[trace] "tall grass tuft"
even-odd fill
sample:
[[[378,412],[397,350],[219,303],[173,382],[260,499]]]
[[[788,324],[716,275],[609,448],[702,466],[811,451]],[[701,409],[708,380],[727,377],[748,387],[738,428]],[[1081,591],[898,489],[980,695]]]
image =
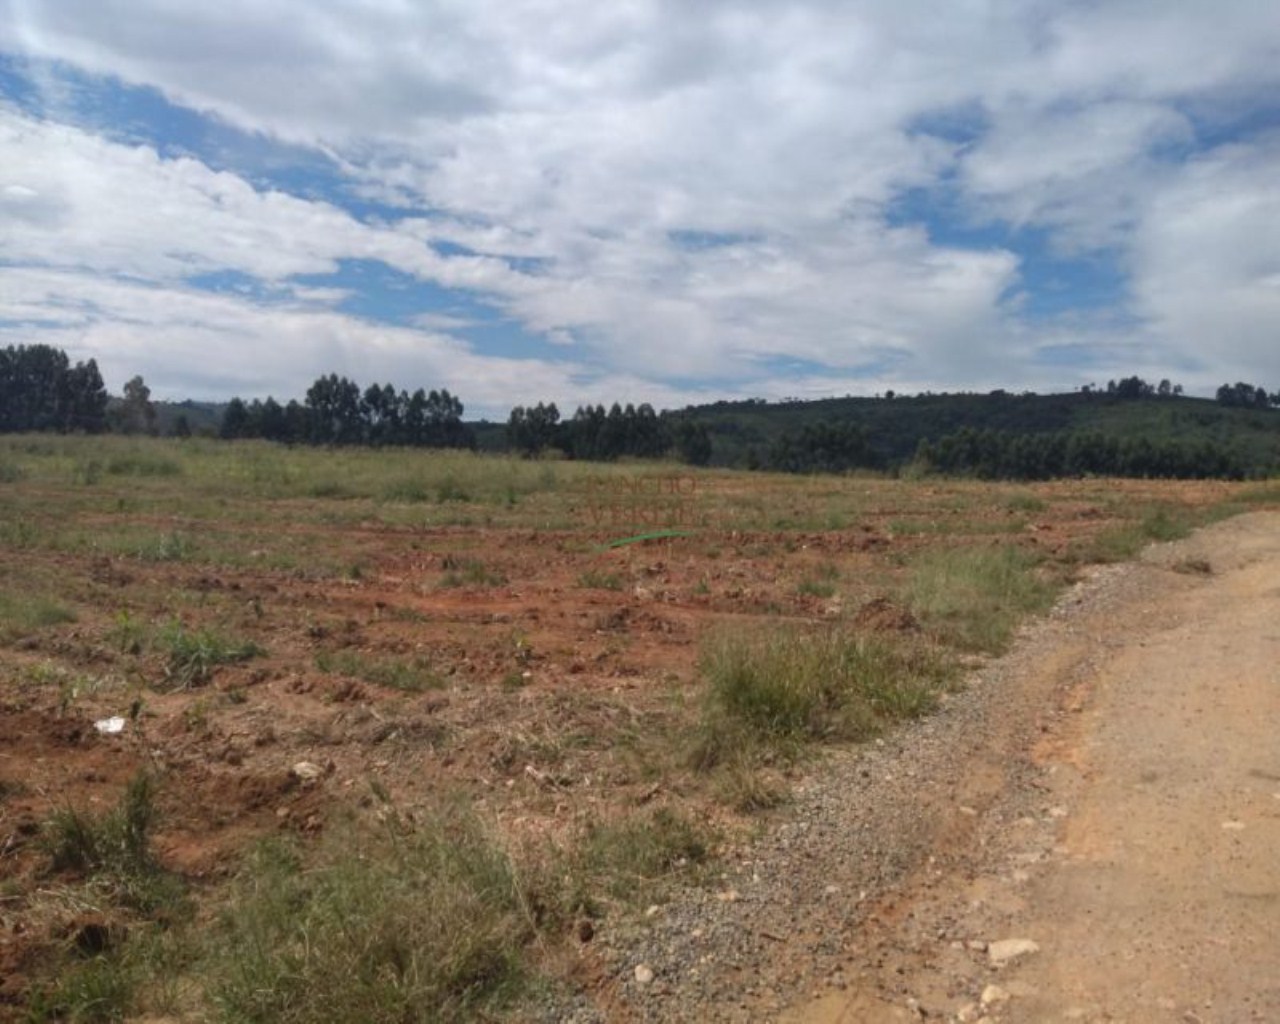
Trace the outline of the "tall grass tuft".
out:
[[[1036,572],[1039,559],[1012,546],[950,549],[927,552],[915,560],[908,585],[908,597],[915,614],[945,640],[967,650],[997,652],[1004,648],[1019,621],[1027,614],[1045,610],[1052,603],[1055,587]]]
[[[581,871],[616,896],[626,899],[646,899],[654,891],[652,883],[677,874],[698,868],[710,858],[713,836],[706,827],[671,807],[660,807],[651,813],[633,815],[616,822],[596,822],[588,829],[583,843]]]
[[[50,598],[36,594],[19,595],[15,593],[0,591],[0,641],[10,640],[42,628],[76,621],[77,616],[71,609]]]
[[[111,475],[120,476],[149,477],[175,477],[183,475],[183,468],[176,460],[147,451],[133,451],[111,458],[106,464],[106,472]]]
[[[276,841],[260,847],[248,861],[232,901],[215,932],[209,960],[203,965],[211,1001],[224,1021],[302,1024],[371,1024],[472,1019],[512,997],[522,981],[521,955],[533,932],[514,865],[473,816],[459,809],[446,809],[409,832],[396,825],[381,835],[346,836],[311,867],[305,867],[293,848]]]
[[[1073,553],[1079,560],[1087,562],[1111,563],[1131,559],[1151,541],[1164,542],[1178,540],[1188,536],[1197,524],[1196,519],[1184,512],[1163,506],[1157,506],[1145,511],[1139,520],[1107,528],[1086,541],[1075,546]],[[1231,511],[1230,506],[1221,506],[1200,518],[1215,519],[1217,510]]]
[[[316,667],[323,672],[354,677],[369,682],[410,693],[415,693],[444,686],[444,680],[434,669],[428,660],[422,657],[406,660],[389,657],[382,658],[353,651],[338,651],[334,652],[318,652],[315,658]]]
[[[154,781],[143,771],[131,780],[117,806],[104,815],[96,816],[68,807],[54,813],[46,823],[40,836],[40,844],[48,858],[50,870],[74,873],[104,882],[112,889],[120,903],[149,913],[173,904],[180,897],[180,887],[156,862],[150,846],[152,830],[156,819]]]
[[[708,684],[707,706],[692,755],[696,766],[706,769],[734,759],[745,746],[762,741],[783,750],[798,742],[827,739],[860,740],[874,735],[889,722],[918,715],[932,707],[949,674],[945,665],[934,653],[920,647],[834,627],[815,629],[781,627],[763,634],[720,632],[707,639],[699,666]]]
[[[263,649],[253,642],[235,642],[210,629],[191,630],[175,619],[162,629],[156,639],[158,645],[167,652],[165,671],[169,688],[183,689],[205,684],[210,680],[219,665],[245,661],[264,653]]]

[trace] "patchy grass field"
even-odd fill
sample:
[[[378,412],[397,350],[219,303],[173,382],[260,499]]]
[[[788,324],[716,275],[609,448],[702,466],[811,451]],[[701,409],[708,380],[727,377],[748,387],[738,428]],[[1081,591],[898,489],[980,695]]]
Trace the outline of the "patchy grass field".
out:
[[[1096,562],[1119,559],[1241,507],[1280,501],[1276,485],[1079,481],[1027,486],[702,472],[661,464],[600,466],[407,451],[332,451],[193,441],[0,437],[0,1017],[30,1020],[429,1021],[512,1015],[556,986],[591,985],[591,935],[657,901],[671,881],[696,881],[786,798],[788,785],[832,744],[855,743],[943,701],[966,663],[1004,648],[1022,617],[1046,609],[1058,587]],[[124,721],[118,733],[94,727],[112,716]]]

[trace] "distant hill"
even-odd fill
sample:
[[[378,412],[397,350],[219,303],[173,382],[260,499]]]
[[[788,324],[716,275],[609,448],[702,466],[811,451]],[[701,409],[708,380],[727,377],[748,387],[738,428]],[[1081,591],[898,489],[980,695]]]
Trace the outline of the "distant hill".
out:
[[[179,420],[184,418],[191,434],[217,434],[226,408],[226,403],[187,400],[176,402],[156,401],[151,402],[156,413],[155,426],[156,433],[167,436],[176,433]],[[111,398],[109,408],[120,402],[119,398]]]
[[[806,428],[855,426],[862,432],[876,463],[891,468],[911,461],[922,440],[935,442],[964,429],[1016,435],[1042,435],[1096,433],[1121,440],[1192,446],[1207,444],[1229,451],[1250,474],[1280,473],[1280,408],[1243,408],[1224,405],[1215,400],[1177,395],[1122,397],[1102,391],[1040,395],[998,391],[984,394],[961,393],[887,397],[847,397],[800,401],[768,402],[762,400],[724,401],[663,413],[663,419],[673,427],[683,420],[705,427],[711,439],[710,465],[735,468],[773,467],[780,441],[800,436]],[[172,434],[179,417],[185,417],[192,434],[217,433],[226,404],[191,401],[155,403],[158,433]],[[506,422],[470,421],[478,451],[507,451]],[[574,412],[569,408],[561,413],[567,421]]]
[[[944,394],[886,398],[851,397],[776,403],[752,400],[687,407],[675,416],[705,425],[712,438],[712,465],[741,467],[767,462],[769,454],[784,436],[797,436],[808,426],[849,423],[861,427],[873,452],[889,466],[909,462],[922,440],[936,441],[965,428],[1016,434],[1041,434],[1095,432],[1121,439],[1197,445],[1207,442],[1231,450],[1253,471],[1280,471],[1280,409],[1226,407],[1213,400],[1179,396],[1122,398],[1099,391],[1043,395],[996,392],[985,394]]]

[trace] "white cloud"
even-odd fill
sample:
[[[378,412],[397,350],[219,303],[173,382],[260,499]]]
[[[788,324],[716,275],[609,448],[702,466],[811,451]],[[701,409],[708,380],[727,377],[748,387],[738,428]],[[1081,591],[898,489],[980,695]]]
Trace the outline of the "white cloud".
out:
[[[631,400],[676,406],[710,397],[693,389],[682,391],[624,375],[609,375],[584,365],[481,355],[456,339],[427,330],[381,325],[300,304],[258,304],[238,296],[216,295],[188,288],[155,286],[71,271],[8,269],[0,299],[0,323],[44,321],[40,341],[62,347],[76,360],[96,358],[109,387],[117,390],[142,366],[157,398],[220,398],[228,396],[298,398],[314,378],[334,371],[364,384],[389,380],[401,387],[448,388],[466,402],[468,415],[503,419],[512,404],[554,399],[570,410],[580,402],[609,402],[624,394]],[[20,328],[0,328],[0,339],[25,340]]]
[[[174,280],[221,270],[235,270],[273,283],[299,274],[327,274],[338,270],[338,258],[378,259],[402,271],[456,285],[500,283],[510,273],[503,261],[478,258],[443,259],[423,241],[405,232],[365,225],[334,205],[273,191],[260,192],[235,174],[215,171],[192,158],[162,159],[152,147],[112,142],[78,128],[32,119],[0,107],[0,226],[0,256],[13,261],[78,266],[153,280]]]
[[[513,234],[508,229],[465,229],[450,220],[410,219],[392,226],[367,226],[331,204],[255,189],[234,174],[213,171],[192,158],[162,159],[152,148],[109,141],[84,131],[0,110],[0,158],[6,190],[0,195],[0,257],[14,264],[70,268],[171,286],[199,274],[235,270],[310,305],[330,305],[345,296],[340,289],[298,286],[291,275],[333,273],[343,258],[376,259],[425,281],[475,289],[502,304],[529,329],[562,346],[577,337],[600,369],[658,381],[705,377],[726,381],[759,379],[759,360],[782,355],[846,368],[874,362],[887,351],[908,359],[919,344],[941,358],[953,347],[965,358],[952,360],[958,373],[977,370],[969,337],[980,330],[999,337],[997,299],[1013,282],[1015,266],[1010,254],[951,251],[931,247],[918,229],[890,229],[873,216],[852,216],[806,235],[682,249],[662,229],[637,227],[630,236],[598,239],[582,235],[559,253],[550,271],[522,275],[497,256],[440,256],[427,242],[441,238],[499,250]],[[426,319],[425,326],[457,330],[463,323]]]
[[[1104,101],[1067,110],[1011,107],[1003,111],[980,146],[962,162],[964,187],[979,211],[1019,227],[1036,226],[1055,228],[1060,248],[1103,248],[1123,244],[1137,217],[1141,198],[1171,173],[1171,168],[1151,154],[1160,146],[1189,146],[1195,134],[1187,117],[1162,104],[1127,101]]]
[[[1274,389],[1280,381],[1280,230],[1280,177],[1280,136],[1273,136],[1255,145],[1229,145],[1192,161],[1176,179],[1154,197],[1135,240],[1133,259],[1135,298],[1152,331],[1186,362],[1203,368],[1207,384],[1243,379]]]
[[[1231,334],[1222,356],[1240,371],[1273,372],[1274,271],[1264,234],[1272,200],[1262,167],[1271,151],[1243,144],[1183,163],[1207,130],[1264,106],[1280,82],[1280,24],[1274,5],[1248,0],[1196,5],[1151,2],[994,4],[813,0],[795,3],[548,0],[509,3],[258,0],[196,5],[150,0],[12,0],[0,22],[0,48],[156,87],[172,99],[238,126],[330,152],[363,193],[432,213],[388,227],[361,223],[337,205],[255,190],[240,178],[55,124],[0,114],[0,253],[13,262],[76,268],[163,284],[165,302],[194,270],[234,269],[268,282],[332,270],[341,258],[379,259],[424,281],[476,290],[575,361],[575,370],[679,398],[692,379],[778,394],[767,376],[786,360],[827,369],[835,390],[857,380],[868,391],[925,382],[950,387],[1070,383],[1073,367],[1043,362],[1037,351],[1113,352],[1119,360],[1188,360],[1206,333]],[[948,188],[954,207],[940,216],[1045,229],[1055,252],[1110,250],[1131,278],[1132,308],[1047,323],[1023,318],[1017,294],[1033,287],[1014,251],[941,246],[922,228],[894,226],[887,215],[894,198],[911,188]],[[323,309],[340,296],[294,288],[301,311],[375,345],[358,322]],[[950,111],[967,129],[952,139],[920,128]],[[446,311],[418,319],[424,334],[464,328]],[[443,258],[427,242],[452,241],[482,255]],[[680,232],[718,235],[702,246]],[[507,259],[540,260],[528,273]]]

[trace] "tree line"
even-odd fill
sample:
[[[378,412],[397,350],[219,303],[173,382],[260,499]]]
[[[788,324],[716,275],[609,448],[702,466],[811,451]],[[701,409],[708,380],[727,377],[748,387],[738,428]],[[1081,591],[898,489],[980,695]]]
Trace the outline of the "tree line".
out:
[[[96,361],[70,363],[65,352],[47,345],[31,345],[0,348],[0,432],[45,431],[97,433],[108,429],[107,411],[108,397]]]
[[[1175,479],[1244,478],[1248,472],[1236,454],[1221,445],[1206,441],[1188,445],[1175,441],[1154,441],[1145,437],[1122,438],[1094,431],[1021,434],[965,427],[936,441],[923,440],[914,459],[919,468],[944,474],[1006,480],[1039,480],[1084,475]]]
[[[767,463],[769,468],[779,471],[796,473],[839,472],[862,468],[878,469],[884,467],[885,459],[873,449],[869,433],[865,427],[851,420],[805,424],[797,434],[785,434],[774,443],[769,452]]]
[[[624,457],[657,459],[674,452],[684,463],[706,465],[711,458],[711,438],[704,425],[658,413],[647,402],[640,405],[614,403],[607,412],[603,405],[578,407],[571,419],[562,421],[556,403],[539,403],[535,406],[513,408],[507,422],[506,439],[509,448],[530,458],[546,450],[557,449],[567,458],[578,460],[611,461]]]
[[[745,403],[746,411],[725,420],[721,412],[744,405],[731,403],[660,413],[647,403],[580,406],[565,420],[553,402],[514,407],[506,424],[464,424],[462,402],[447,390],[398,390],[389,383],[365,387],[333,373],[317,378],[301,400],[230,400],[215,431],[224,439],[257,438],[287,443],[476,448],[476,429],[486,434],[485,448],[503,448],[531,457],[551,449],[570,459],[600,461],[673,457],[688,464],[731,463],[750,468],[802,473],[895,468],[912,462],[923,470],[993,479],[1036,479],[1087,474],[1150,477],[1239,477],[1265,468],[1254,451],[1252,460],[1213,437],[1195,443],[1101,431],[1067,423],[1069,396],[1045,396],[1044,404],[1021,410],[1035,395],[957,396],[925,417],[897,395],[863,406],[867,417],[844,414],[798,422],[797,410],[782,410],[791,420],[789,431],[766,430],[756,421],[765,403]],[[0,349],[0,432],[34,431],[156,433],[157,411],[143,378],[134,376],[118,398],[108,395],[95,360],[72,364],[64,351],[45,344]],[[1105,389],[1083,388],[1081,397],[1126,401],[1178,399],[1183,388],[1165,379],[1153,384],[1136,375],[1108,382]],[[1250,410],[1280,406],[1280,394],[1242,381],[1218,388],[1218,405]],[[186,417],[167,407],[168,429],[182,437],[192,431]]]
[[[246,402],[237,397],[231,400],[224,413],[219,433],[223,439],[257,438],[288,443],[468,448],[474,446],[474,436],[462,420],[464,404],[447,390],[397,390],[390,384],[373,384],[364,390],[346,377],[331,374],[318,378],[307,391],[303,403],[293,399],[283,406],[272,397]]]
[[[1243,382],[1238,382],[1233,385],[1225,383],[1218,388],[1215,396],[1218,403],[1227,407],[1256,408],[1280,407],[1280,390],[1270,394],[1262,387]]]
[[[108,431],[123,433],[149,432],[153,429],[156,415],[149,390],[139,375],[126,382],[122,398],[113,398],[108,394],[95,359],[72,364],[64,351],[48,345],[37,344],[0,348],[0,433],[36,431],[98,433]]]

